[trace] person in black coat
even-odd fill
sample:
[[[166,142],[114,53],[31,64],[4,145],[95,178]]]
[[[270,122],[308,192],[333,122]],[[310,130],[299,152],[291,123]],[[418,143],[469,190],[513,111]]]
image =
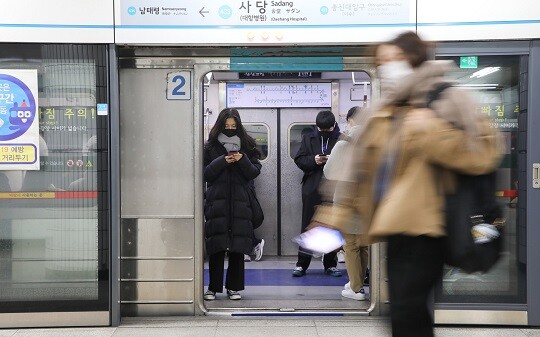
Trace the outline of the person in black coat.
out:
[[[204,209],[205,219],[205,228],[206,250],[209,257],[209,274],[210,282],[207,290],[204,295],[204,300],[215,300],[215,294],[223,292],[223,276],[225,255],[228,254],[229,260],[225,285],[229,299],[238,300],[242,297],[238,292],[244,289],[244,254],[248,254],[252,251],[254,232],[252,221],[252,213],[248,189],[253,187],[253,181],[260,173],[261,165],[259,161],[260,154],[256,147],[255,140],[247,134],[241,122],[240,115],[236,109],[224,109],[220,113],[215,124],[210,132],[208,141],[205,145],[204,152],[204,179],[207,185]]]
[[[321,203],[321,195],[318,189],[323,176],[323,169],[328,157],[339,138],[340,132],[332,112],[327,110],[319,111],[316,120],[317,130],[303,134],[300,148],[294,159],[295,163],[304,173],[302,181],[302,221],[301,232],[304,232],[310,223],[315,211],[315,207]],[[312,256],[311,253],[300,247],[298,254],[298,259],[292,275],[296,277],[304,276],[310,264]],[[326,274],[338,277],[343,275],[336,267],[337,263],[336,255],[337,251],[335,251],[324,255],[323,263]]]

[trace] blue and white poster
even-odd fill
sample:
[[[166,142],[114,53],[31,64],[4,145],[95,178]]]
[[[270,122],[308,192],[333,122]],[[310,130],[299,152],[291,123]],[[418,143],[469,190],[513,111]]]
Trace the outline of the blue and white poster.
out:
[[[39,153],[39,125],[38,102],[38,87],[37,70],[28,70],[0,69],[0,170],[40,170]]]

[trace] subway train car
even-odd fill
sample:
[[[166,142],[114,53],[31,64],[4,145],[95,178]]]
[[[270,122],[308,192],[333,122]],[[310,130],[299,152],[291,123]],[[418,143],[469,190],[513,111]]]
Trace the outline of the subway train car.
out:
[[[497,197],[506,218],[503,256],[490,272],[469,274],[447,266],[431,300],[436,324],[478,324],[540,326],[540,299],[535,285],[540,284],[539,238],[540,160],[538,128],[540,117],[540,4],[534,0],[517,0],[511,8],[499,0],[485,4],[457,1],[364,0],[347,2],[234,0],[223,4],[203,4],[198,1],[148,0],[13,1],[7,0],[9,11],[0,12],[0,280],[0,327],[75,326],[117,326],[123,317],[219,315],[248,317],[385,316],[389,312],[384,243],[371,245],[365,302],[342,298],[341,291],[348,280],[343,263],[337,263],[343,277],[325,275],[319,255],[314,257],[306,277],[292,277],[298,246],[293,239],[300,233],[302,171],[293,163],[304,129],[313,129],[318,111],[331,110],[342,130],[350,107],[369,108],[381,95],[373,57],[373,46],[409,29],[433,43],[433,58],[452,60],[457,66],[451,77],[475,96],[478,112],[485,113],[502,136],[504,157],[497,175]],[[246,287],[240,301],[230,301],[223,293],[214,301],[202,300],[208,284],[208,266],[204,244],[204,208],[203,147],[221,109],[237,108],[248,133],[256,140],[263,166],[254,186],[266,218],[255,235],[264,241],[263,257],[246,262]]]

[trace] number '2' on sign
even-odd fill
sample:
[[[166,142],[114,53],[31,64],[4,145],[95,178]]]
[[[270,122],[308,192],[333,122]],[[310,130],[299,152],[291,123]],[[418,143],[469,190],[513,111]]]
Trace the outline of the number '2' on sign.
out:
[[[182,71],[180,72],[173,72],[167,74],[167,100],[191,100],[191,71]]]

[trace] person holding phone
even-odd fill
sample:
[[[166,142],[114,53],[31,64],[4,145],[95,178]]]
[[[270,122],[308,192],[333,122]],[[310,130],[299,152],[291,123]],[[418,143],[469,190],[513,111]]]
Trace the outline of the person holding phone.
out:
[[[234,300],[242,299],[239,291],[244,290],[244,254],[249,254],[253,248],[254,231],[251,216],[252,212],[248,189],[253,185],[253,180],[260,174],[261,166],[259,160],[260,154],[256,147],[256,141],[246,133],[237,110],[228,108],[221,111],[209,134],[209,138],[204,148],[204,179],[207,185],[204,209],[205,219],[205,234],[206,250],[209,257],[209,286],[204,295],[204,300],[214,300],[217,293],[223,293],[224,258],[228,255],[229,262],[226,275],[225,285],[229,299]]]
[[[311,132],[303,134],[300,148],[294,159],[295,163],[304,173],[302,180],[302,214],[301,233],[305,232],[307,227],[310,223],[315,211],[315,206],[321,203],[322,199],[318,189],[323,175],[323,168],[328,158],[340,135],[340,131],[335,120],[334,114],[328,110],[323,110],[318,113],[316,119],[316,129]],[[295,267],[292,273],[293,277],[301,277],[305,275],[311,261],[312,253],[300,247],[298,254],[298,259]],[[324,255],[323,262],[324,270],[326,274],[338,277],[343,275],[337,268],[336,251]]]

